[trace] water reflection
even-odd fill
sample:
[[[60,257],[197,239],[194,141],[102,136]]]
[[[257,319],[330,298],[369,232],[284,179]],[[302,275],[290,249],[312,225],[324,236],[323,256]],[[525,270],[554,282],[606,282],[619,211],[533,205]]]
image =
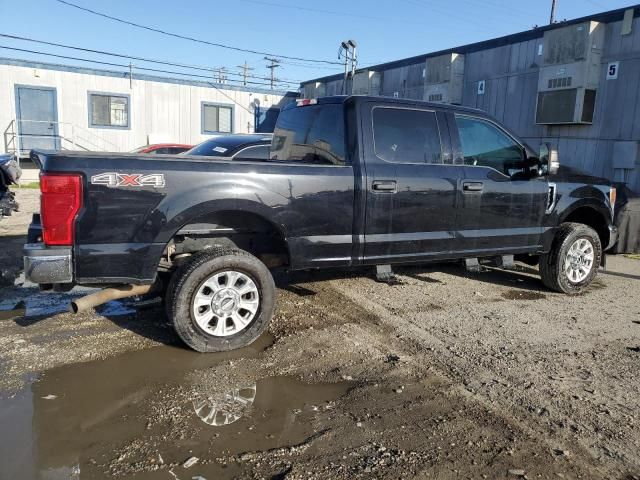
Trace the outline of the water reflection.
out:
[[[191,455],[204,460],[189,469],[190,478],[206,473],[205,478],[217,478],[231,474],[213,459],[249,451],[264,451],[301,441],[314,433],[313,419],[350,388],[348,383],[307,384],[293,377],[269,377],[267,367],[254,367],[244,376],[233,366],[230,371],[241,376],[233,380],[222,375],[231,358],[258,357],[273,341],[271,337],[263,337],[248,348],[226,353],[202,355],[182,348],[160,347],[125,354],[105,360],[69,365],[44,372],[37,380],[13,398],[0,392],[0,479],[73,479],[118,476],[125,478],[165,478],[170,465],[180,465]]]
[[[225,394],[221,397],[211,396],[193,401],[193,405],[196,415],[205,423],[212,426],[221,426],[230,424],[235,422],[247,414],[255,399],[257,391],[256,384],[255,385],[233,390]]]

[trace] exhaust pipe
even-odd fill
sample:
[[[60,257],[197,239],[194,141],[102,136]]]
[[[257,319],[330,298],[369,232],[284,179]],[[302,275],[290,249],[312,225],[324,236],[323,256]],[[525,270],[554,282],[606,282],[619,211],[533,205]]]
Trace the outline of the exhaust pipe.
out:
[[[76,314],[105,303],[112,300],[131,297],[145,294],[150,292],[155,286],[155,284],[149,285],[132,285],[130,284],[121,286],[103,289],[99,291],[77,299],[71,302],[69,308],[71,312]]]

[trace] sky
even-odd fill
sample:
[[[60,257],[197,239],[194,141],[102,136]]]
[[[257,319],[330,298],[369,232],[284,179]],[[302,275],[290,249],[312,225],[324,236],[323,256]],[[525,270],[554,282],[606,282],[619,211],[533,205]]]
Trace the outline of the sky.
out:
[[[161,0],[111,1],[64,0],[88,9],[124,20],[185,36],[263,53],[241,52],[164,35],[98,16],[54,0],[0,0],[0,33],[79,47],[209,68],[226,67],[228,82],[242,82],[240,65],[247,63],[254,78],[247,79],[257,87],[268,86],[270,73],[264,53],[282,60],[275,76],[281,80],[280,87],[296,90],[299,82],[344,71],[342,66],[330,63],[338,61],[338,51],[341,40],[353,39],[357,42],[359,67],[400,59],[518,32],[548,24],[551,0],[350,0],[330,0],[309,2],[290,0]],[[0,37],[0,47],[9,47],[127,65],[131,62],[138,68],[153,68],[214,77],[214,72],[188,69],[90,53]],[[556,19],[569,19],[633,5],[633,1],[613,0],[558,0]],[[0,56],[126,71],[123,67],[101,65],[0,48]],[[281,56],[298,57],[305,60],[286,59]],[[309,60],[321,60],[328,63],[313,62]]]

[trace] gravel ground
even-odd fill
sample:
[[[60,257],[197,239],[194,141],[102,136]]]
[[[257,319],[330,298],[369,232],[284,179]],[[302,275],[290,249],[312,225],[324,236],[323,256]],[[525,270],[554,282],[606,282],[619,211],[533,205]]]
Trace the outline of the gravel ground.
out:
[[[2,286],[0,302],[0,320],[0,478],[334,478],[591,478],[635,480],[640,478],[640,386],[637,375],[640,358],[640,261],[621,257],[610,258],[609,268],[583,296],[567,297],[544,289],[535,270],[521,265],[516,271],[489,270],[474,275],[455,265],[399,268],[397,285],[377,284],[369,271],[300,273],[279,278],[278,307],[268,335],[250,348],[230,354],[198,355],[183,348],[156,303],[123,302],[76,317],[62,311],[71,294],[39,294],[36,288],[20,285],[20,252],[31,211],[37,208],[37,190],[20,190],[21,213],[0,222]],[[237,393],[248,389],[256,397],[250,400]],[[205,418],[213,407],[225,414]],[[184,467],[190,457],[198,459],[194,466]]]

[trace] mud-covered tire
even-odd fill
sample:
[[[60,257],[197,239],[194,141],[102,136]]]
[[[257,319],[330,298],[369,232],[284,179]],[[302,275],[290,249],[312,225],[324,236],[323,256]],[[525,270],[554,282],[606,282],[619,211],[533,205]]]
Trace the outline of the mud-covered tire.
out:
[[[190,347],[199,352],[216,352],[237,349],[248,345],[255,341],[267,328],[275,307],[275,285],[270,271],[260,260],[246,251],[225,247],[216,247],[195,254],[174,273],[167,289],[165,303],[167,316],[172,323],[179,337]],[[238,272],[247,277],[254,283],[258,293],[258,308],[250,322],[238,332],[225,336],[216,336],[204,330],[196,320],[194,310],[195,297],[205,283],[213,277],[224,272]]]
[[[602,258],[602,248],[600,239],[596,231],[587,225],[576,223],[563,223],[559,228],[553,241],[551,249],[548,253],[540,256],[539,267],[540,275],[544,285],[553,290],[570,295],[579,293],[592,282],[595,277]],[[578,280],[570,278],[564,268],[568,253],[574,244],[582,239],[588,241],[593,248],[593,258],[591,267],[585,277]]]

